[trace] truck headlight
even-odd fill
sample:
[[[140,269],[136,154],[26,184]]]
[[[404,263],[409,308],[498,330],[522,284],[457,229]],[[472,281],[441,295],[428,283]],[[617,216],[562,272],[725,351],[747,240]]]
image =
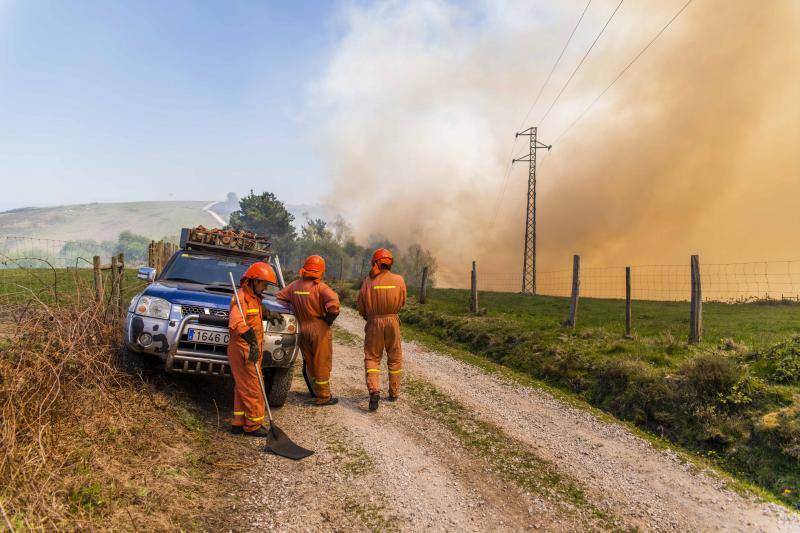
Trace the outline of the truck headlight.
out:
[[[270,333],[293,334],[298,332],[297,320],[295,316],[291,314],[283,313],[281,314],[283,321],[278,324],[274,325],[268,322],[265,322],[266,328],[266,332]]]
[[[147,296],[141,296],[136,304],[135,313],[139,315],[162,319],[168,319],[170,315],[170,303],[165,299]]]

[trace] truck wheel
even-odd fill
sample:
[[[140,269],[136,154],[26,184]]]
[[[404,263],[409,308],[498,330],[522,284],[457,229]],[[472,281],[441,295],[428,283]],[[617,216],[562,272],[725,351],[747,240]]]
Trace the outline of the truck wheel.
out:
[[[268,368],[265,376],[267,397],[270,407],[280,407],[284,405],[292,382],[293,373],[291,368],[282,368],[275,367]]]

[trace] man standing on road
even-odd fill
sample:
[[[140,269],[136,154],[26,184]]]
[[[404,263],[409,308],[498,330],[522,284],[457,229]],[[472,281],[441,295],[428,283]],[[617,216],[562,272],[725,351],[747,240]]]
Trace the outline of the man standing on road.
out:
[[[357,299],[357,308],[362,317],[366,319],[364,345],[366,381],[370,396],[368,408],[372,411],[377,410],[380,398],[380,363],[385,349],[389,373],[389,390],[388,401],[396,401],[399,395],[402,367],[402,353],[400,327],[398,313],[405,303],[407,294],[405,282],[402,276],[392,273],[393,257],[391,251],[382,248],[375,251],[372,258],[372,266],[368,276],[363,280]]]
[[[262,309],[262,294],[270,283],[277,284],[277,277],[271,266],[263,262],[256,262],[250,266],[241,278],[238,293],[242,308],[242,313],[237,305],[235,296],[231,300],[229,318],[230,337],[227,350],[227,354],[234,381],[234,409],[231,433],[265,438],[269,433],[262,427],[265,413],[264,399],[260,383],[260,374],[256,369],[254,363],[261,367],[263,340],[264,333]]]
[[[304,376],[310,392],[315,399],[315,405],[335,405],[339,400],[331,395],[330,386],[330,375],[332,368],[332,337],[331,326],[340,313],[339,297],[322,279],[326,268],[324,259],[317,254],[308,257],[300,271],[300,278],[280,290],[277,295],[278,299],[291,304],[299,323],[299,344],[304,360]]]

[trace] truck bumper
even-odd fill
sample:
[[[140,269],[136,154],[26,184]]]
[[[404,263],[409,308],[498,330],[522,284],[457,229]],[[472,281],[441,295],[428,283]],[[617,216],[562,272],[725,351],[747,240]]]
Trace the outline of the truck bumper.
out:
[[[166,372],[174,372],[211,375],[229,375],[230,371],[227,356],[227,346],[192,342],[188,340],[187,329],[191,326],[198,326],[198,315],[187,315],[177,320],[165,320],[139,316],[128,312],[124,326],[124,336],[126,347],[136,352],[151,354],[163,360]],[[296,334],[285,334],[266,331],[264,337],[263,368],[290,367],[296,359],[299,348]],[[198,327],[227,334],[229,329],[202,325]]]

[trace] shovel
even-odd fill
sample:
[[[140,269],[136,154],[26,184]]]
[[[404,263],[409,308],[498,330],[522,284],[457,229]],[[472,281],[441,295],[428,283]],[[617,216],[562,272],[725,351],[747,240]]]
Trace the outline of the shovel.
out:
[[[276,455],[296,460],[302,459],[312,455],[314,451],[303,448],[295,443],[274,423],[259,366],[258,361],[254,361],[254,365],[264,400],[268,416],[270,427],[265,450]],[[237,305],[242,316],[245,316],[239,299],[238,294],[232,273],[229,272],[230,280],[232,284]]]

